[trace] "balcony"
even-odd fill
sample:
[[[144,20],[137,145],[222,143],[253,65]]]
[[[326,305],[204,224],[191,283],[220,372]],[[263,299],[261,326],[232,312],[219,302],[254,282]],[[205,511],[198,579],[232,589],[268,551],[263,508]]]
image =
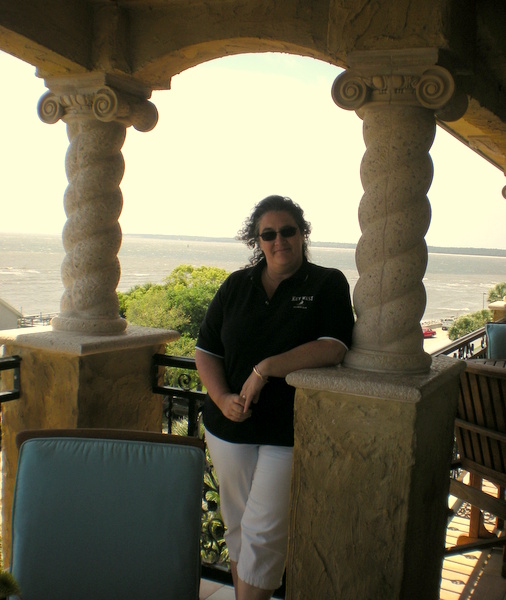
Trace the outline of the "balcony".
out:
[[[203,402],[204,393],[196,376],[194,360],[183,357],[171,357],[156,352],[152,364],[152,387],[159,400],[164,397],[163,403],[167,430],[185,435],[198,435],[198,421]],[[440,599],[456,600],[468,598],[472,592],[472,599],[503,600],[506,596],[506,581],[500,577],[501,555],[495,550],[488,552],[474,552],[447,558],[444,563],[441,582]],[[213,496],[217,491],[217,485],[210,468],[206,475],[206,487],[204,495],[204,506],[210,514],[203,537],[203,581],[201,598],[216,600],[234,598],[226,565],[226,551],[222,539],[222,525],[216,514],[216,508],[213,504]],[[463,358],[480,357],[486,351],[484,330],[479,330],[473,334],[434,352],[434,356],[442,354]],[[451,516],[448,522],[447,535],[447,545],[452,545],[457,532],[468,527],[468,507],[450,497]],[[15,400],[20,394],[20,366],[22,362],[16,357],[2,360],[2,370],[12,371],[14,385],[11,390],[6,390],[2,401]],[[159,376],[162,368],[164,373],[163,382]],[[486,525],[491,528],[495,525],[490,520]],[[276,596],[283,597],[283,589]],[[182,422],[185,428],[181,432]]]

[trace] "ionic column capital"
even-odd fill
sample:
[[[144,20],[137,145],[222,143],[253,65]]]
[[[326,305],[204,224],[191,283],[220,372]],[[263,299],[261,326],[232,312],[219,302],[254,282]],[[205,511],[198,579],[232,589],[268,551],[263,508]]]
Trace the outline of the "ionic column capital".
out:
[[[443,120],[454,120],[461,117],[467,108],[467,101],[464,95],[457,92],[453,77],[448,70],[433,63],[437,56],[430,50],[414,50],[408,51],[374,52],[353,52],[349,57],[350,68],[337,77],[332,87],[332,98],[338,106],[347,110],[359,111],[366,105],[397,105],[418,106],[435,111],[437,117]]]
[[[110,122],[115,121],[121,123],[127,127],[132,125],[136,129],[143,132],[149,131],[155,127],[158,119],[158,113],[154,104],[148,101],[151,91],[135,80],[105,73],[90,73],[85,75],[62,78],[53,78],[44,81],[49,90],[40,98],[37,109],[39,117],[44,123],[53,124],[61,119],[65,121],[73,117],[77,116],[94,118],[102,122]]]

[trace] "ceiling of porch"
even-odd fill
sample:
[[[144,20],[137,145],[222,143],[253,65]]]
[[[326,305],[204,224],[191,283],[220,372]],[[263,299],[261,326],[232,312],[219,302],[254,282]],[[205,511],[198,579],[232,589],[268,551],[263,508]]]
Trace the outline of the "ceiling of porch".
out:
[[[380,3],[373,0],[286,0],[274,3],[267,0],[19,0],[0,0],[0,49],[34,65],[41,77],[77,74],[96,70],[132,76],[151,89],[169,89],[172,76],[188,68],[218,57],[245,52],[279,51],[314,57],[345,68],[348,54],[356,50],[397,50],[411,48],[437,48],[440,63],[451,71],[459,88],[468,96],[469,106],[464,118],[441,124],[465,144],[505,172],[506,164],[506,4],[492,0],[404,0]]]

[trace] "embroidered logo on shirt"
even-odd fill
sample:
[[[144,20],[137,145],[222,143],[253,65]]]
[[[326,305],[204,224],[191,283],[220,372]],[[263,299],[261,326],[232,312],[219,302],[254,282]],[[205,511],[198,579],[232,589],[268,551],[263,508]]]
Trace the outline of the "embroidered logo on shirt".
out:
[[[295,309],[306,309],[308,308],[308,304],[314,300],[314,296],[292,296],[292,307]]]

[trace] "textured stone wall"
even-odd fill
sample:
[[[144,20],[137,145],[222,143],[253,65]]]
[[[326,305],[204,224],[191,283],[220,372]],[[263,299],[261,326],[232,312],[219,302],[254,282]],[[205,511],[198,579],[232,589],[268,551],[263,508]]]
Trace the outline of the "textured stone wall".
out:
[[[381,395],[377,384],[380,378],[355,371],[354,375],[362,381],[359,394],[310,389],[298,389],[296,394],[295,437],[288,572],[288,599],[305,600],[309,598],[338,598],[342,600],[369,598],[388,600],[414,598],[427,600],[437,598],[442,563],[454,419],[457,401],[459,368],[450,367],[454,374],[433,373],[413,386],[413,378],[401,384],[398,395]],[[403,379],[390,377],[392,390]]]
[[[403,550],[396,541],[404,538],[408,509],[408,490],[414,455],[412,435],[415,417],[415,407],[394,403],[388,406],[384,399],[339,396],[322,392],[297,390],[297,440],[294,459],[292,521],[294,540],[298,546],[291,558],[291,570],[304,573],[297,581],[293,598],[308,598],[309,589],[317,586],[320,598],[348,598],[345,590],[353,590],[354,598],[370,598],[371,579],[375,579],[374,588],[382,593],[374,598],[397,598],[400,590],[400,580],[392,574],[401,571]],[[303,566],[297,564],[303,555]],[[398,491],[395,496],[391,493],[392,488]]]

